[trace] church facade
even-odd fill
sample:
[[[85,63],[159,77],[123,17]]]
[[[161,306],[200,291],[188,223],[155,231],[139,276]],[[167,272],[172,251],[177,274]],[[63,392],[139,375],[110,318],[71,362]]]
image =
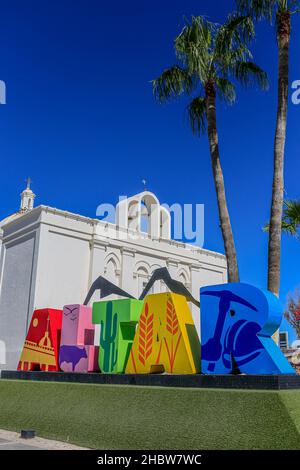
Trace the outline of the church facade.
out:
[[[0,369],[12,369],[16,368],[33,311],[38,308],[61,308],[67,304],[83,303],[91,284],[98,276],[102,275],[135,297],[139,296],[154,270],[160,267],[166,267],[173,278],[183,282],[195,298],[199,300],[199,288],[204,285],[221,284],[227,282],[226,258],[221,254],[170,239],[170,215],[166,209],[162,207],[154,194],[146,191],[120,202],[117,208],[116,219],[114,224],[42,205],[34,208],[34,194],[29,186],[22,193],[21,207],[19,211],[0,222]],[[200,325],[199,310],[192,304],[191,308],[196,327],[199,333]],[[148,232],[142,231],[141,219],[145,212],[149,219]],[[154,292],[162,292],[167,289],[161,281],[153,286]]]

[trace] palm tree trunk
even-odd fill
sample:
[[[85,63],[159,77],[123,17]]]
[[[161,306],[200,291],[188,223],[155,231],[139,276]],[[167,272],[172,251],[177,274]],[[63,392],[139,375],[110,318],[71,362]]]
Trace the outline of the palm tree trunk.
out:
[[[274,148],[274,166],[271,210],[269,232],[268,257],[268,289],[278,296],[280,285],[280,269],[281,247],[282,222],[284,187],[284,160],[286,133],[288,98],[289,72],[289,50],[291,25],[289,12],[279,13],[278,20],[278,37],[279,59],[278,88],[278,96],[277,119]]]
[[[218,138],[216,112],[216,94],[214,84],[210,82],[206,86],[206,107],[208,127],[208,135],[213,173],[219,212],[219,216],[227,261],[228,277],[228,282],[239,282],[239,276],[236,252],[230,219],[227,204],[224,181],[223,173],[220,160]]]

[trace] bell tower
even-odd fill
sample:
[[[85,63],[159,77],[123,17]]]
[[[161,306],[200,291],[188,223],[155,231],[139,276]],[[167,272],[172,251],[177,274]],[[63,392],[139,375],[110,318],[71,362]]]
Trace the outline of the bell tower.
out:
[[[36,196],[33,192],[30,187],[32,180],[28,177],[26,181],[27,182],[27,186],[21,194],[20,212],[23,213],[27,212],[33,209],[34,205],[34,200]]]

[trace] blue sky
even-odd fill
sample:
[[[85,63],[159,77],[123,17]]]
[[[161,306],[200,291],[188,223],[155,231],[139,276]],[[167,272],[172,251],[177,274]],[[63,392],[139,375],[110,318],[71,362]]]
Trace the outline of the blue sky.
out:
[[[38,204],[46,204],[93,217],[100,202],[116,202],[119,194],[130,195],[142,190],[141,180],[146,177],[149,189],[157,194],[162,203],[205,203],[205,248],[223,252],[207,139],[194,137],[189,128],[185,111],[187,101],[183,98],[162,107],[153,100],[150,81],[174,61],[173,40],[180,31],[186,16],[203,14],[213,21],[221,22],[234,5],[234,1],[176,0],[108,0],[2,0],[0,15],[0,78],[7,84],[7,104],[0,107],[0,130],[1,180],[0,219],[18,209],[20,192],[28,175],[33,179]],[[242,280],[266,288],[267,266],[267,236],[261,230],[269,215],[272,175],[273,143],[276,108],[277,52],[274,30],[267,24],[262,22],[257,28],[257,38],[252,47],[256,62],[269,73],[271,91],[264,93],[253,90],[238,90],[238,100],[234,106],[219,104],[218,115],[221,155]],[[286,153],[285,188],[288,198],[299,198],[299,138],[300,106],[292,105],[290,99]],[[300,247],[299,242],[283,236],[281,298],[284,303],[287,294],[299,285]],[[300,17],[294,16],[291,49],[291,82],[300,78],[299,42],[300,38]]]

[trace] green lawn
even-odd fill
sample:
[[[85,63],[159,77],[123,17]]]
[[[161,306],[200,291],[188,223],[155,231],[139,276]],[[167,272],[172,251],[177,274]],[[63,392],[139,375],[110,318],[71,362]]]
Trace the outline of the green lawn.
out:
[[[14,381],[0,379],[0,428],[18,431],[22,428],[34,428],[37,432],[38,436],[66,441],[87,447],[102,449],[249,449],[300,449],[300,391],[250,391],[195,389],[108,385]]]

